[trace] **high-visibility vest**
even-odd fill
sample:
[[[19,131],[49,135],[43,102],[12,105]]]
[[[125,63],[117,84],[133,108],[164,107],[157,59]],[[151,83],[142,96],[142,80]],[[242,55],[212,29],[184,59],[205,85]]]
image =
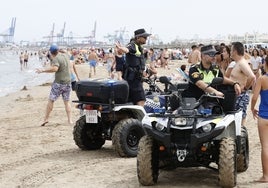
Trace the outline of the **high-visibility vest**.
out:
[[[200,65],[199,67],[198,65],[197,68],[198,72],[202,75],[203,79],[202,79],[204,82],[208,84],[212,82],[213,78],[218,77],[219,73],[219,68],[218,70],[217,66],[213,67],[209,71],[201,69]]]

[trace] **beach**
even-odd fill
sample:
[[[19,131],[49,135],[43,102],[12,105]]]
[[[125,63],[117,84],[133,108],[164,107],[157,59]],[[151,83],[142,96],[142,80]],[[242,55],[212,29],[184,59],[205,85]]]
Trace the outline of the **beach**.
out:
[[[105,145],[100,150],[90,151],[82,151],[75,145],[72,133],[74,125],[68,125],[63,102],[60,98],[55,102],[53,111],[50,116],[49,123],[42,127],[40,126],[43,119],[50,88],[49,83],[37,86],[27,87],[27,90],[23,90],[0,97],[1,110],[0,113],[1,125],[0,138],[1,138],[0,147],[1,158],[0,163],[0,188],[49,187],[75,187],[124,188],[128,187],[131,188],[142,187],[138,181],[136,169],[136,158],[120,158],[113,149],[111,141],[106,141]],[[218,187],[218,179],[217,172],[206,168],[179,168],[173,171],[160,171],[158,182],[154,187],[183,187],[187,188],[196,187],[204,188],[211,187]],[[250,163],[247,171],[237,175],[237,188],[261,188],[268,187],[268,184],[255,183],[254,181],[260,178],[262,174],[260,151],[260,144],[257,129],[257,121],[253,120],[251,112],[248,110],[248,116],[247,125],[249,135]],[[79,75],[82,80],[88,78],[89,68],[87,64],[76,65]],[[175,68],[179,67],[178,62],[174,62],[169,69],[158,68],[158,75],[170,75],[176,72]],[[97,77],[107,77],[108,74],[104,65],[97,67]],[[74,108],[75,104],[72,102],[72,110],[73,122],[79,118],[79,110]],[[75,92],[72,92],[72,101],[77,99]]]

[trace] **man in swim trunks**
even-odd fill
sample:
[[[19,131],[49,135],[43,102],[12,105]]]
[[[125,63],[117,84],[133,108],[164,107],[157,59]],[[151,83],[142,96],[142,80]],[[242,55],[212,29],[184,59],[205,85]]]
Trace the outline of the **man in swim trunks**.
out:
[[[231,50],[231,57],[236,63],[230,75],[230,79],[236,82],[240,85],[242,91],[241,95],[237,97],[236,106],[237,109],[241,108],[243,110],[243,114],[242,125],[245,125],[247,107],[249,103],[249,94],[248,90],[255,82],[255,76],[248,63],[244,56],[244,47],[242,43],[238,42],[234,42],[232,45]]]
[[[39,73],[55,73],[55,79],[53,83],[52,84],[48,102],[46,109],[46,112],[44,120],[41,126],[43,126],[48,123],[48,119],[50,114],[53,109],[54,102],[57,100],[60,95],[62,95],[69,124],[72,124],[71,115],[70,95],[71,89],[70,67],[69,56],[68,57],[67,53],[61,52],[59,52],[59,49],[57,45],[51,45],[50,50],[49,50],[51,54],[51,65],[49,68],[43,69],[37,69],[36,72]]]
[[[92,73],[92,68],[94,72],[94,75],[96,75],[96,66],[98,61],[98,57],[95,51],[95,48],[92,47],[91,50],[90,55],[89,53],[88,59],[90,67],[89,77],[91,77]]]

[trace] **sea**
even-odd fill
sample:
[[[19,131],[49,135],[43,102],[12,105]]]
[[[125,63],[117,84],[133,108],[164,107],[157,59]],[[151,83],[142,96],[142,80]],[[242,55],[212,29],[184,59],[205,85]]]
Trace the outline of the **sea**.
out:
[[[43,60],[40,61],[38,56],[33,53],[29,57],[28,66],[24,68],[21,68],[19,57],[20,52],[19,51],[9,50],[1,51],[1,48],[0,51],[0,97],[2,97],[14,92],[21,90],[25,85],[27,88],[43,84],[49,82],[53,81],[54,77],[54,73],[43,73],[39,74],[35,72],[37,68],[41,68],[45,65]]]

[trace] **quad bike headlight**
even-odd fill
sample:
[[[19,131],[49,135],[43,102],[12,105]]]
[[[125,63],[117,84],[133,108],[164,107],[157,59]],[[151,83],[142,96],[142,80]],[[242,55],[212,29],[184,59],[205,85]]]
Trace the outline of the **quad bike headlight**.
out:
[[[175,118],[174,121],[174,122],[176,126],[185,125],[187,124],[187,119],[183,117],[179,118]]]
[[[181,117],[179,118],[175,118],[173,121],[174,125],[177,126],[186,126],[187,125],[188,126],[193,125],[194,121],[194,118],[185,117]]]
[[[207,133],[208,131],[209,133],[212,129],[212,124],[208,123],[210,124],[207,124],[203,126],[202,125],[202,130]]]
[[[162,124],[157,122],[155,125],[155,130],[156,128],[159,132],[160,131],[164,130],[165,126]]]

